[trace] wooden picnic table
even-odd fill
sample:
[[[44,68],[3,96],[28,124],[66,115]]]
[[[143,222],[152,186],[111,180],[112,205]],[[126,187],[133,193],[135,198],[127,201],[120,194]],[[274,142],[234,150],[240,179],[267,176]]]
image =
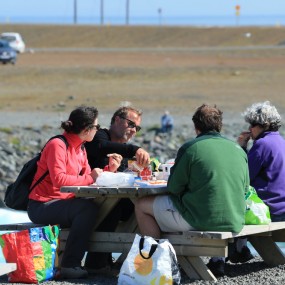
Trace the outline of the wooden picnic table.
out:
[[[180,264],[190,279],[217,280],[216,278],[208,268],[201,257],[205,256],[209,257],[214,256],[228,256],[228,245],[233,242],[235,237],[247,236],[252,245],[267,264],[271,266],[275,266],[281,264],[285,264],[285,257],[282,251],[276,242],[285,242],[285,222],[277,222],[267,225],[246,225],[240,233],[227,232],[202,231],[195,230],[177,233],[163,233],[161,238],[168,238],[173,245],[177,255]],[[122,223],[115,232],[96,232],[96,228],[106,217],[121,198],[127,198],[134,199],[145,196],[167,194],[167,187],[101,187],[94,185],[90,186],[70,186],[61,188],[61,192],[68,193],[74,193],[77,197],[94,199],[94,203],[98,203],[99,213],[96,219],[95,231],[90,238],[89,250],[97,252],[114,252],[123,253],[121,257],[125,257],[129,250],[135,237],[135,233],[138,232],[136,219],[133,215],[128,222]],[[68,235],[68,231],[62,230],[61,237],[61,244],[63,250]]]
[[[167,193],[167,187],[163,185],[160,185],[152,187],[142,187],[138,186],[120,187],[103,187],[97,186],[93,184],[89,186],[67,186],[61,187],[61,192],[66,193],[73,193],[79,198],[89,198],[94,199],[94,203],[98,205],[99,211],[98,215],[96,218],[95,230],[107,216],[119,201],[120,199],[124,198],[128,198],[132,200],[141,197],[153,195],[159,195]],[[134,232],[136,230],[137,226],[134,215],[127,221],[129,222],[123,223],[124,231],[130,232]]]

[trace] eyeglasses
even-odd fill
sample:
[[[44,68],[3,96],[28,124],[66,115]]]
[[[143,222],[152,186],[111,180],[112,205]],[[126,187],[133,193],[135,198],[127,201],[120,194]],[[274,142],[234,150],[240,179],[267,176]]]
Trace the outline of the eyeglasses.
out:
[[[122,116],[120,116],[120,118],[126,120],[129,128],[135,128],[137,133],[138,132],[141,130],[141,127],[136,125],[134,122]]]
[[[96,124],[98,125],[92,125],[91,129],[94,129],[99,130],[100,128],[100,124]]]

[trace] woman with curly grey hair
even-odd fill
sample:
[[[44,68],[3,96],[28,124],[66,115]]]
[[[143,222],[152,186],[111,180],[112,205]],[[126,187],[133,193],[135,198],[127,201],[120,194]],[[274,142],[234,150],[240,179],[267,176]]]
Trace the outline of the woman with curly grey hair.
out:
[[[281,117],[275,106],[271,105],[269,101],[256,103],[246,109],[243,115],[246,122],[249,123],[249,129],[240,134],[237,141],[247,152],[250,178],[250,183],[256,190],[259,196],[265,203],[269,207],[272,221],[285,221],[285,141],[278,131],[281,126]],[[234,257],[238,263],[243,259],[247,261],[250,256],[250,252],[246,245],[246,240],[240,240],[240,245]],[[249,139],[253,139],[253,144],[251,148],[247,150]]]

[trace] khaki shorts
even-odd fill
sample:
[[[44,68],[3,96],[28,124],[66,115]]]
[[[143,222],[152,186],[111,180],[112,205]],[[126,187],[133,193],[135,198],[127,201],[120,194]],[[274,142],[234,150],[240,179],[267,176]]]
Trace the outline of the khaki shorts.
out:
[[[153,208],[154,216],[162,232],[176,232],[192,230],[194,229],[189,223],[184,220],[184,219],[177,210],[173,204],[171,199],[170,196],[166,195],[161,195],[163,196],[157,196],[154,201],[153,206]]]

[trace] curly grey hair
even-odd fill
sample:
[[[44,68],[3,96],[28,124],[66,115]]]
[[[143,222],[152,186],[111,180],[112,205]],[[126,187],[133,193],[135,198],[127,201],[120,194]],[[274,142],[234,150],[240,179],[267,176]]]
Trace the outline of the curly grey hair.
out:
[[[246,122],[252,125],[259,125],[265,129],[267,130],[276,131],[280,128],[281,124],[281,117],[277,110],[275,106],[271,105],[269,101],[264,101],[266,102],[255,103],[251,106],[246,109],[246,111],[242,113]]]

